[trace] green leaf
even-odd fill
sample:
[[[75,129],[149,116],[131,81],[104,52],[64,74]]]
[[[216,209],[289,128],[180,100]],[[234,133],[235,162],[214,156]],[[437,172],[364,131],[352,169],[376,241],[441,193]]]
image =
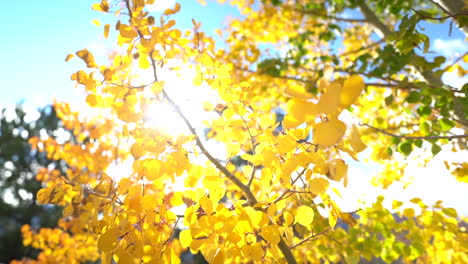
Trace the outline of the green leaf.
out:
[[[385,105],[388,106],[394,102],[394,96],[392,95],[388,96],[385,98]]]
[[[414,144],[419,148],[421,148],[423,143],[424,142],[420,139],[418,139],[414,141]]]
[[[387,147],[386,149],[386,153],[390,156],[394,155],[393,154],[393,149],[391,147]]]
[[[405,155],[409,155],[412,151],[412,143],[408,141],[407,141],[400,143],[398,146],[398,151],[401,153]]]
[[[455,218],[458,216],[458,215],[455,209],[453,208],[444,208],[443,207],[442,212],[448,216]]]
[[[407,101],[405,102],[411,103],[415,103],[419,102],[420,98],[420,93],[415,91],[411,91],[413,92],[410,92],[408,96],[407,96],[405,100]]]
[[[426,121],[420,125],[420,128],[423,135],[425,135],[429,134],[431,127],[431,123],[428,121]]]
[[[418,108],[417,111],[418,114],[423,117],[428,116],[431,114],[432,110],[430,107],[426,106],[422,106]]]
[[[452,121],[448,119],[444,118],[440,119],[439,118],[439,123],[441,131],[445,132],[448,131],[455,126],[455,123]]]
[[[441,147],[435,143],[433,145],[432,143],[431,151],[434,156],[438,154],[441,150]]]

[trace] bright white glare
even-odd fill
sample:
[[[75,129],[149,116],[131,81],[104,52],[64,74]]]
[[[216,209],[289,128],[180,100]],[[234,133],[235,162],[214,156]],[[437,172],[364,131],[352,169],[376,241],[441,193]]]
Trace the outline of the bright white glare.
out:
[[[163,11],[174,6],[176,2],[175,0],[155,0],[153,4],[151,5],[146,5],[146,6],[150,12],[158,12]]]
[[[446,145],[438,155],[429,161],[425,167],[419,165],[415,163],[411,163],[406,167],[404,179],[413,178],[412,183],[406,188],[404,188],[404,183],[394,183],[384,190],[379,187],[373,186],[370,182],[372,174],[382,170],[382,166],[374,162],[357,162],[350,160],[346,160],[349,166],[348,175],[348,184],[347,188],[343,188],[338,184],[333,184],[340,192],[343,198],[331,194],[343,211],[348,212],[354,211],[360,208],[369,207],[375,202],[377,197],[381,195],[385,197],[383,203],[386,208],[392,211],[392,201],[396,200],[404,202],[401,208],[413,208],[417,212],[421,211],[418,206],[408,201],[416,197],[421,198],[424,203],[430,206],[434,204],[439,200],[443,201],[443,207],[453,207],[458,211],[460,215],[468,215],[468,205],[464,199],[460,199],[464,194],[468,193],[468,184],[456,180],[446,169],[444,164],[444,160],[448,160],[452,162],[468,162],[468,153],[465,151],[455,153],[450,150],[451,146]]]
[[[19,205],[19,203],[18,199],[15,198],[13,192],[11,188],[7,188],[6,190],[5,188],[3,195],[3,199],[6,204],[9,204],[15,207]]]
[[[199,135],[204,128],[203,121],[214,119],[217,115],[213,112],[208,112],[203,109],[203,102],[209,102],[214,106],[219,100],[218,94],[205,83],[200,86],[193,85],[193,80],[196,73],[194,69],[184,65],[180,66],[180,70],[176,72],[165,69],[158,69],[158,76],[160,80],[164,81],[164,90],[181,110],[192,126],[196,129]],[[187,125],[176,111],[174,107],[164,100],[162,101],[156,101],[152,104],[146,106],[145,115],[146,125],[153,127],[175,137],[184,134],[190,134]]]

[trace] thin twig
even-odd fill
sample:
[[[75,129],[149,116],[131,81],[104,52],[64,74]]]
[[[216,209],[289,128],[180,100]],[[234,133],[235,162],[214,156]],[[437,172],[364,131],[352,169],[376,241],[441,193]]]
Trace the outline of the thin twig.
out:
[[[425,19],[430,20],[434,20],[441,21],[450,18],[455,18],[461,16],[467,16],[468,14],[468,13],[466,13],[452,14],[447,12],[449,15],[441,17],[433,17],[427,16],[423,14],[417,10],[413,8],[411,9],[422,18]]]
[[[362,126],[366,126],[375,130],[386,135],[398,138],[405,139],[423,139],[421,140],[430,139],[448,139],[450,140],[460,138],[468,138],[468,134],[459,135],[447,136],[415,136],[399,135],[392,133],[382,129],[377,128],[365,123],[361,123],[360,125]]]
[[[465,52],[465,53],[456,59],[450,64],[444,68],[444,71],[446,71],[451,67],[453,66],[461,60],[466,56],[468,55],[468,52]]]
[[[243,121],[248,133],[250,137],[252,150],[253,155],[255,155],[255,144],[254,139],[252,135],[249,127],[246,121],[243,117],[244,116],[240,116],[240,117]],[[252,172],[249,178],[247,185],[250,188],[251,185],[255,176],[256,166],[256,165],[252,163]]]
[[[343,22],[354,23],[363,23],[367,21],[365,19],[361,19],[349,18],[332,16],[320,13],[315,11],[309,10],[300,9],[295,7],[289,6],[284,6],[284,9],[288,9],[305,15],[311,15],[317,17],[325,18],[326,19],[330,19]]]
[[[278,201],[282,200],[282,199],[286,194],[291,193],[290,190],[291,189],[286,189],[288,190],[284,191],[282,195],[281,195],[273,201],[273,203],[277,203]],[[295,185],[293,184],[304,174],[307,169],[307,167],[303,169],[291,183],[291,185]]]
[[[353,50],[346,52],[345,52],[338,56],[340,57],[347,56],[351,54],[357,53],[367,49],[370,49],[386,41],[385,40],[383,37],[382,39],[367,46],[359,48],[360,49]]]

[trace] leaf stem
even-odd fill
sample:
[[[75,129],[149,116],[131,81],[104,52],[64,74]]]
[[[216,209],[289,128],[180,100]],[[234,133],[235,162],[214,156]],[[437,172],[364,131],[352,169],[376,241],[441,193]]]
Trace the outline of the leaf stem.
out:
[[[382,129],[380,129],[365,123],[361,123],[360,125],[362,126],[366,126],[386,135],[398,138],[405,139],[419,139],[423,140],[432,139],[447,139],[449,140],[463,138],[468,138],[468,134],[457,135],[447,136],[414,136],[400,135],[392,133]]]

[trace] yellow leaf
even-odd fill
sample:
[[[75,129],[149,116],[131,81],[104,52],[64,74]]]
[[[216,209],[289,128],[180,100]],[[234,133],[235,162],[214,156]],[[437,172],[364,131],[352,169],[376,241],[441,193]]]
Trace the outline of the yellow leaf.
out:
[[[67,62],[72,58],[75,56],[72,54],[68,54],[65,60]]]
[[[201,74],[197,74],[193,80],[193,84],[196,86],[200,86],[202,84],[203,80],[203,76]]]
[[[141,69],[148,69],[150,66],[150,64],[146,56],[139,56],[138,59],[138,64]]]
[[[98,240],[97,244],[100,251],[107,252],[114,250],[117,247],[119,240],[118,228],[111,228],[101,235]]]
[[[273,245],[275,245],[279,243],[280,241],[280,235],[279,231],[278,226],[268,225],[266,225],[261,228],[261,230],[260,235],[268,242]]]
[[[200,201],[199,201],[202,208],[205,212],[207,215],[211,215],[211,214],[213,211],[213,206],[212,201],[206,196],[202,196],[204,197],[201,197]]]
[[[161,161],[152,159],[154,160],[147,161],[146,164],[146,171],[147,173],[145,175],[148,180],[153,181],[163,176],[163,173],[161,171]]]
[[[301,206],[297,209],[295,218],[298,223],[306,227],[308,227],[312,224],[314,216],[314,212],[312,208],[308,206]]]
[[[353,75],[344,81],[342,92],[341,91],[340,103],[343,108],[347,108],[348,107],[355,102],[365,87],[365,85],[364,81],[362,77],[358,75]]]
[[[84,49],[77,52],[76,51],[76,55],[82,59],[87,65],[88,68],[92,68],[97,67],[97,64],[95,62],[94,56],[88,51],[86,50],[88,49]]]
[[[336,82],[334,82],[328,86],[327,90],[323,93],[317,105],[318,111],[319,111],[324,114],[329,114],[334,113],[338,110],[340,101],[340,93],[342,89],[342,88],[341,84],[335,81]]]
[[[139,143],[134,143],[130,149],[130,151],[135,160],[136,160],[145,155],[146,151],[145,150]]]
[[[107,24],[104,26],[104,36],[107,40],[109,34],[110,26],[111,25]]]
[[[289,129],[294,128],[298,126],[304,122],[304,121],[296,119],[295,117],[290,115],[286,115],[286,117],[284,119],[282,124],[283,124],[284,129]]]
[[[48,188],[42,188],[44,189],[40,189],[37,193],[36,199],[37,199],[38,204],[42,205],[45,204],[49,203],[50,193],[51,190]]]
[[[91,21],[93,24],[99,27],[101,24],[99,20],[95,19]]]
[[[111,264],[112,262],[113,253],[111,252],[105,252],[101,254],[101,264]]]
[[[83,71],[81,70],[77,72],[75,78],[78,83],[84,85],[88,82],[88,75]]]
[[[109,7],[110,7],[107,1],[106,0],[102,0],[101,3],[95,3],[92,5],[92,9],[98,11],[103,12],[107,12],[109,11]]]
[[[287,104],[287,109],[288,115],[285,117],[291,116],[300,123],[310,121],[308,120],[314,119],[318,112],[317,105],[311,102],[306,102],[308,101],[298,98],[294,98],[290,100],[289,100]]]
[[[330,164],[330,171],[329,169],[331,179],[335,181],[339,181],[344,177],[347,175],[348,167],[348,165],[341,159],[334,159]]]
[[[221,248],[218,248],[213,258],[213,260],[209,263],[217,264],[221,264],[225,263],[225,250]]]
[[[125,24],[120,24],[119,29],[120,35],[125,38],[130,39],[136,38],[138,35],[137,33],[132,27]]]
[[[185,229],[180,232],[179,238],[181,245],[184,248],[186,248],[191,245],[192,239],[191,233],[189,229]]]
[[[86,98],[86,103],[92,107],[96,107],[97,103],[97,98],[95,94],[89,94]]]
[[[341,121],[337,119],[332,119],[328,121],[320,123],[315,126],[313,130],[313,136],[314,142],[319,144],[325,147],[329,147],[334,145],[338,143],[342,138],[344,134],[346,129],[346,125]]]
[[[343,221],[350,226],[353,226],[357,224],[357,221],[353,218],[352,214],[348,213],[341,213],[340,215]]]
[[[353,125],[352,128],[350,138],[349,140],[350,144],[354,151],[358,152],[358,153],[362,151],[367,147],[362,141],[360,137],[359,131],[355,125]]]
[[[320,194],[325,192],[327,189],[329,185],[329,181],[327,179],[323,178],[314,178],[309,181],[309,189],[312,193],[316,194]]]
[[[400,207],[402,204],[403,206],[403,202],[395,200],[392,202],[392,209],[396,209]]]
[[[292,150],[298,145],[296,141],[291,136],[287,135],[280,137],[279,142],[277,148],[279,153],[284,153],[288,152]]]
[[[164,81],[158,81],[160,82],[155,82],[151,87],[150,89],[153,94],[155,95],[159,95],[163,90],[164,85]]]
[[[294,84],[286,88],[285,93],[285,94],[289,96],[294,97],[305,99],[309,99],[313,98],[313,95],[307,92],[303,86],[298,85]]]
[[[285,212],[283,215],[285,222],[285,226],[291,226],[294,222],[295,218],[293,217],[295,216],[288,212]]]

